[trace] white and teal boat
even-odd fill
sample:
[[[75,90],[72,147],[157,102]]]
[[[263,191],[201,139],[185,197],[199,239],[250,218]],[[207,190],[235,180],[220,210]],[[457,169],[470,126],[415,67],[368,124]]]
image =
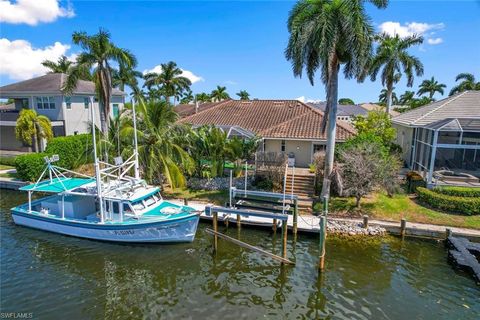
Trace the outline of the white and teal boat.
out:
[[[158,187],[148,186],[139,176],[137,145],[135,136],[135,152],[125,163],[119,158],[115,159],[115,165],[99,161],[94,148],[96,178],[90,177],[56,166],[54,162],[58,160],[58,156],[46,157],[46,168],[36,183],[19,188],[28,192],[28,203],[15,207],[11,209],[14,222],[19,225],[66,235],[98,240],[121,242],[148,242],[153,243],[190,242],[194,240],[200,214],[190,207],[179,205],[163,200]],[[33,192],[50,193],[54,195],[32,200]],[[135,173],[135,178],[127,175],[132,169]],[[92,138],[95,142],[95,131]]]

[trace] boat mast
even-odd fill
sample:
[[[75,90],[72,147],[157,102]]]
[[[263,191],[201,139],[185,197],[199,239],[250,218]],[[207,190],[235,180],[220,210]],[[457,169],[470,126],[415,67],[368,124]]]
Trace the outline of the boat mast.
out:
[[[132,101],[131,99],[132,105],[133,118],[134,132],[134,147],[135,163],[134,167],[135,175],[135,179],[138,180],[140,179],[139,172],[138,150],[137,132],[136,121],[135,101],[133,97],[132,96]]]
[[[92,95],[90,98],[90,104],[92,123],[92,131],[93,143],[94,159],[94,163],[96,180],[97,192],[97,196],[99,200],[100,206],[100,213],[101,223],[104,223],[105,221],[104,217],[103,204],[101,185],[101,180],[99,164],[97,156],[96,144],[95,121],[93,103],[94,100]]]

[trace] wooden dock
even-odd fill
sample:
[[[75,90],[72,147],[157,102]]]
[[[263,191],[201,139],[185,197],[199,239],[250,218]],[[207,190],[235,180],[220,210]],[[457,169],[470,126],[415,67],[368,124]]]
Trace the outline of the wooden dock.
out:
[[[456,237],[449,235],[446,241],[446,246],[449,248],[448,257],[449,262],[453,264],[460,269],[464,270],[469,273],[471,273],[477,282],[480,283],[480,243],[470,242],[467,238]]]

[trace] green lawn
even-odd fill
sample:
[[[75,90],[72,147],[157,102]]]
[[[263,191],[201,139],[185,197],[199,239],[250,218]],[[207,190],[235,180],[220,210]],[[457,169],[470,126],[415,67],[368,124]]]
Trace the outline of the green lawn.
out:
[[[1,164],[0,165],[0,170],[6,170],[15,169],[15,167],[7,165]]]
[[[16,172],[12,173],[0,173],[0,177],[7,178],[18,178],[18,176]]]
[[[182,199],[187,198],[185,199],[192,200],[207,201],[213,203],[217,205],[224,205],[228,200],[228,190],[214,191],[207,191],[203,190],[195,191],[187,189],[179,189],[173,190],[169,188],[165,188],[162,192],[162,194],[166,199],[171,198]]]
[[[330,211],[332,214],[353,217],[359,217],[364,214],[368,214],[373,219],[395,221],[399,221],[404,218],[411,222],[427,223],[434,224],[480,229],[480,215],[470,216],[448,213],[428,208],[427,206],[421,204],[413,198],[405,194],[396,194],[391,198],[382,193],[375,193],[366,198],[362,199],[360,208],[355,208],[355,203],[354,198],[332,198],[330,205]],[[320,209],[321,205],[317,204],[315,209]]]

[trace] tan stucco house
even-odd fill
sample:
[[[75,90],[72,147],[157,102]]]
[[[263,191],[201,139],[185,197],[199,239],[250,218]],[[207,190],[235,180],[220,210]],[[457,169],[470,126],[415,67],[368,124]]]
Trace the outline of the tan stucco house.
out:
[[[296,100],[226,100],[220,102],[201,105],[195,109],[194,104],[189,107],[180,105],[175,107],[185,116],[178,121],[182,123],[189,123],[193,125],[213,125],[221,127],[225,130],[247,136],[249,132],[262,138],[262,143],[261,147],[263,151],[290,154],[295,157],[295,167],[307,167],[312,162],[314,153],[325,149],[326,143],[326,133],[322,133],[320,128],[323,117],[323,112]],[[337,120],[336,140],[341,143],[354,135],[356,131],[346,122]]]

